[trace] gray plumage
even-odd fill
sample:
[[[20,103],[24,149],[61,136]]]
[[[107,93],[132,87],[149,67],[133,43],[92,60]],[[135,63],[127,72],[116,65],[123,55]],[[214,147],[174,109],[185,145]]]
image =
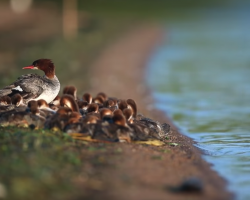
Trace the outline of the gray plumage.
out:
[[[25,74],[27,75],[23,75],[16,80],[15,82],[8,86],[0,90],[0,97],[3,96],[7,95],[11,97],[12,96],[17,93],[19,93],[23,98],[25,103],[32,99],[38,100],[42,98],[44,99],[49,103],[51,103],[47,101],[52,101],[57,95],[59,93],[60,87],[60,83],[56,76],[55,75],[53,79],[50,79],[45,76],[42,77],[36,74]],[[45,99],[45,96],[52,96],[48,99]]]

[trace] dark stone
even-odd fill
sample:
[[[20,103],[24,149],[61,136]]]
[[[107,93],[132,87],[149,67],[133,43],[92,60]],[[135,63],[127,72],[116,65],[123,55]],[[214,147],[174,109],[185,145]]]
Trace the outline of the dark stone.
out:
[[[173,186],[168,187],[169,190],[173,192],[178,193],[184,192],[187,193],[198,193],[202,192],[204,187],[202,182],[199,178],[193,177],[191,177],[185,180],[178,186],[173,187]]]

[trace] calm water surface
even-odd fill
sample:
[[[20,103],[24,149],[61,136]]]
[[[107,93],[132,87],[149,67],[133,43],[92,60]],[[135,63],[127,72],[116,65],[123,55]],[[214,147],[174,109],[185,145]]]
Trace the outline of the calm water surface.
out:
[[[180,127],[181,131],[198,142],[198,146],[207,153],[204,157],[208,162],[213,163],[213,168],[229,182],[228,189],[236,193],[237,199],[250,199],[250,13],[244,8],[236,8],[238,9],[210,10],[204,11],[200,13],[196,13],[196,17],[188,17],[184,20],[178,20],[167,23],[165,41],[156,51],[152,57],[148,65],[148,79],[149,85],[153,88],[155,97],[157,102],[157,107],[163,110],[172,117],[177,126]]]

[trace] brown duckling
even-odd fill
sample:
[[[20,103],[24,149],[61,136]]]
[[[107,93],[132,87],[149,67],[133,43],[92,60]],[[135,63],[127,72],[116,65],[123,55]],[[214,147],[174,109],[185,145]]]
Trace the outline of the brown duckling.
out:
[[[76,101],[77,99],[77,88],[74,86],[66,86],[63,91],[63,95],[64,94],[72,95]]]
[[[79,112],[79,108],[78,105],[74,99],[72,95],[65,94],[61,97],[60,101],[60,105],[63,107],[67,107],[71,109],[72,111]]]
[[[126,101],[124,100],[119,100],[118,104],[118,108],[123,111],[125,108],[128,108],[128,105]]]
[[[96,96],[97,97],[102,97],[103,101],[109,100],[108,99],[107,95],[103,92],[99,92]]]
[[[61,99],[59,95],[57,95],[53,101],[49,104],[49,107],[53,110],[57,111],[60,106],[60,99]]]
[[[50,129],[55,128],[59,128],[57,129],[63,130],[66,125],[69,118],[73,111],[72,112],[71,108],[65,107],[60,107],[57,111],[56,113],[46,120],[45,124],[45,128]]]
[[[88,102],[88,104],[91,104],[92,102],[92,95],[89,93],[84,93],[82,97],[82,100]]]
[[[137,113],[137,107],[136,102],[132,99],[127,99],[127,102],[126,100],[128,107],[128,108],[132,110],[132,119],[136,119]]]
[[[5,95],[6,96],[1,96],[0,99],[0,105],[2,106],[6,106],[11,104],[12,102],[11,103],[11,98],[9,96]]]
[[[126,122],[126,119],[122,113],[118,110],[116,110],[113,114],[113,120],[114,124],[110,124],[109,129],[112,132],[116,135],[120,143],[121,142],[131,142],[131,137],[130,137],[132,133],[131,134],[131,129],[129,127]]]

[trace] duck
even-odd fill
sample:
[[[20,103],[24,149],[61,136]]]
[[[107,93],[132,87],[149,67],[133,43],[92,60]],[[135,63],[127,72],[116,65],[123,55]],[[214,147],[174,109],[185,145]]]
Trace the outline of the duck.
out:
[[[77,96],[77,88],[74,86],[66,86],[63,91],[63,95],[64,94],[72,95],[76,101],[78,99]]]
[[[6,112],[14,109],[15,107],[15,105],[12,105],[11,99],[10,97],[5,95],[5,96],[0,97],[0,113]]]
[[[60,106],[65,107],[67,107],[71,109],[71,110],[76,112],[80,112],[79,107],[73,96],[68,94],[65,94],[61,97],[60,102]]]
[[[52,102],[49,103],[49,107],[53,110],[57,111],[60,106],[60,101],[61,97],[58,95],[57,95]]]
[[[88,102],[88,104],[91,104],[92,102],[92,95],[89,93],[84,93],[82,97],[82,100]]]
[[[25,69],[42,70],[45,74],[44,76],[40,76],[36,74],[29,74],[23,75],[16,80],[16,81],[0,90],[0,97],[4,96],[8,95],[7,96],[11,97],[16,94],[20,94],[23,98],[24,105],[25,104],[26,104],[31,100],[36,100],[43,99],[48,103],[50,103],[58,94],[60,90],[60,83],[55,73],[55,67],[53,62],[49,59],[38,59],[33,62],[32,65],[27,66],[22,68]]]

